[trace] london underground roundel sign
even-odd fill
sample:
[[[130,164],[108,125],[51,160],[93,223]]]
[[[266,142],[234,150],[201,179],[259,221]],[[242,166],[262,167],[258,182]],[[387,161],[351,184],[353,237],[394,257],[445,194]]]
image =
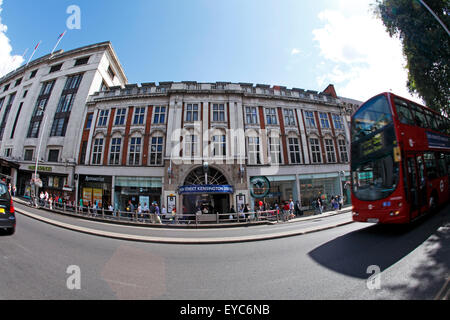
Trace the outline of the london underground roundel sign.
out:
[[[263,198],[267,196],[269,194],[270,190],[270,181],[264,176],[261,176],[257,177],[252,177],[250,180],[250,192],[252,197],[255,198]]]

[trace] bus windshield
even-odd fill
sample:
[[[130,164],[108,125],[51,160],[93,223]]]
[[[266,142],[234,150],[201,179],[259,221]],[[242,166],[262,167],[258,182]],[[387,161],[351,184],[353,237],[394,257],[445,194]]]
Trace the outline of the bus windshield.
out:
[[[392,123],[392,115],[387,98],[383,95],[371,99],[366,103],[353,115],[351,129],[352,127],[352,142],[356,141],[372,133],[381,129],[387,125],[387,124]]]
[[[397,187],[399,175],[399,168],[398,163],[394,161],[392,152],[391,152],[378,159],[372,159],[366,162],[358,164],[352,168],[353,192],[358,199],[365,201],[373,201],[382,199],[389,196]]]
[[[365,201],[371,201],[383,199],[393,193],[398,184],[399,176],[399,166],[394,150],[398,146],[393,123],[391,109],[387,99],[383,94],[370,100],[361,107],[352,117],[352,148],[351,152],[352,190],[355,196],[359,199]]]

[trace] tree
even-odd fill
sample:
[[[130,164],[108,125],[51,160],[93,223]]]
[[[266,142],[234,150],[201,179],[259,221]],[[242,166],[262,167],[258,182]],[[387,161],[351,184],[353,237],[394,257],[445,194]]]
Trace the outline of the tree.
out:
[[[375,12],[382,21],[391,37],[397,36],[402,41],[404,54],[407,60],[408,80],[407,87],[412,94],[418,94],[430,108],[450,115],[450,37],[433,15],[417,0],[376,0]],[[425,0],[426,3],[446,26],[450,27],[450,0]]]

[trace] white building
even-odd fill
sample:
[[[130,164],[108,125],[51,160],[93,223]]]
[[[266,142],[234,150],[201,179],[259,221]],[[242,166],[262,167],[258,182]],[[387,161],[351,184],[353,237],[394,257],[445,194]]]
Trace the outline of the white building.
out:
[[[46,187],[55,192],[62,194],[63,189],[69,197],[75,185],[74,175],[78,145],[87,98],[93,93],[113,86],[127,84],[127,79],[110,42],[104,42],[65,52],[61,50],[51,55],[44,56],[8,74],[0,79],[0,157],[19,164],[19,169],[12,168],[5,176],[9,176],[12,182],[16,184],[20,194],[24,193],[34,173],[36,159],[39,158],[38,172]]]

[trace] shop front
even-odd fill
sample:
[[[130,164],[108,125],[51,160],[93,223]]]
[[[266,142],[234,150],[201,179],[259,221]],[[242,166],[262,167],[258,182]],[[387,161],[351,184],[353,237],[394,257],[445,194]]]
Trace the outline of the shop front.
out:
[[[107,208],[111,202],[112,178],[111,176],[103,176],[83,175],[79,175],[79,199],[83,200],[78,202],[79,206],[81,201],[84,207],[91,206],[97,202],[98,208]]]
[[[252,200],[251,208],[254,209],[257,203],[261,201],[266,204],[266,209],[271,209],[275,208],[275,205],[281,206],[292,199],[295,203],[299,198],[299,194],[296,181],[296,175],[287,175],[285,176],[258,176],[250,177],[250,188]]]
[[[39,188],[38,192],[48,192],[49,195],[53,197],[57,196],[67,201],[74,201],[75,199],[73,189],[68,184],[68,174],[62,173],[55,167],[51,166],[40,165],[37,170],[39,178],[42,182],[42,187]],[[17,177],[17,192],[19,196],[30,197],[35,187],[31,185],[31,180],[35,171],[35,165],[22,165],[21,170],[19,170]]]
[[[314,202],[319,197],[321,198],[322,202],[325,206],[325,209],[330,209],[332,197],[343,195],[344,205],[347,205],[351,203],[350,190],[347,182],[350,178],[350,175],[347,171],[343,177],[337,172],[335,173],[312,174],[308,175],[299,175],[302,205],[305,210],[314,210]]]
[[[136,209],[140,204],[143,206],[150,206],[151,203],[156,201],[160,207],[161,206],[162,194],[162,177],[115,177],[114,194],[114,210],[125,211],[130,200]]]

